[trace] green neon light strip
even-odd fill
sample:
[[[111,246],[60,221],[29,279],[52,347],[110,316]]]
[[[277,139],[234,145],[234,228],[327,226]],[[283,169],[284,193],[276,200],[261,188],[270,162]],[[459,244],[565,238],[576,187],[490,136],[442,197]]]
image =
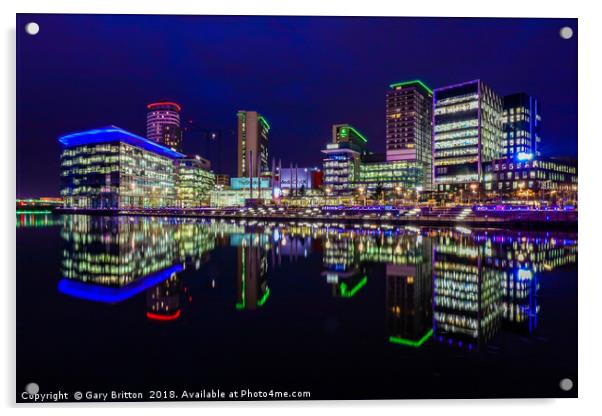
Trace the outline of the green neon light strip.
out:
[[[244,310],[246,307],[246,283],[245,279],[246,269],[246,260],[244,251],[244,247],[241,251],[242,252],[241,257],[242,268],[241,276],[242,280],[241,285],[242,291],[241,298],[241,302],[236,303],[235,308],[238,310]]]
[[[364,136],[357,130],[353,127],[349,126],[349,129],[355,133],[358,136],[365,142],[367,143],[368,139]]]
[[[341,283],[340,290],[341,288],[341,296],[344,297],[349,298],[353,296],[362,288],[367,284],[367,276],[364,276],[358,283],[354,288],[349,291],[347,291],[347,285],[345,282]]]
[[[268,286],[266,289],[266,291],[262,298],[257,303],[260,307],[264,305],[266,301],[270,294],[270,290]]]
[[[413,80],[411,81],[402,82],[391,84],[390,83],[390,88],[403,87],[403,86],[417,84],[421,86],[431,94],[433,94],[433,90],[429,88],[426,84],[419,80]]]
[[[269,130],[271,129],[271,127],[267,121],[263,116],[259,116],[259,121],[263,123],[265,127]]]
[[[398,337],[394,337],[394,336],[389,337],[389,342],[393,343],[412,347],[417,348],[421,346],[425,342],[433,335],[433,331],[431,328],[422,338],[416,341]]]
[[[50,214],[53,212],[51,211],[16,211],[17,216],[18,215],[23,214]]]

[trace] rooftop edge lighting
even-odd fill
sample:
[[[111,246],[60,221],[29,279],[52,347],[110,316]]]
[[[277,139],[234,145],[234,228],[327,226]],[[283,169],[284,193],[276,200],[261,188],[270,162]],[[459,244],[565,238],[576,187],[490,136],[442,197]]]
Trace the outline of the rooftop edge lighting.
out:
[[[258,118],[260,122],[262,122],[268,131],[269,129],[270,131],[271,127],[265,118],[266,117],[264,117],[260,115]]]
[[[410,80],[412,81],[407,81],[390,84],[390,88],[403,87],[403,86],[416,85],[416,84],[421,86],[422,87],[431,94],[433,94],[433,90],[421,81],[419,80]]]
[[[150,140],[134,134],[113,125],[105,127],[67,134],[59,137],[58,141],[66,147],[72,147],[90,144],[107,143],[119,141],[135,146],[172,158],[184,158],[185,155],[168,148]]]
[[[434,92],[441,91],[442,91],[455,88],[472,84],[476,83],[480,83],[480,79],[477,79],[464,82],[449,85],[441,87],[435,88]]]
[[[181,109],[180,105],[174,102],[169,101],[165,101],[163,102],[159,102],[148,104],[147,107],[149,109],[160,106],[164,106],[171,105],[176,107],[178,112],[182,110]]]
[[[418,348],[428,340],[433,334],[433,329],[430,329],[423,337],[418,340],[411,340],[404,338],[392,336],[389,337],[389,342],[402,345]]]
[[[367,138],[356,129],[354,127],[350,126],[347,127],[352,131],[361,139],[365,142],[367,143]]]

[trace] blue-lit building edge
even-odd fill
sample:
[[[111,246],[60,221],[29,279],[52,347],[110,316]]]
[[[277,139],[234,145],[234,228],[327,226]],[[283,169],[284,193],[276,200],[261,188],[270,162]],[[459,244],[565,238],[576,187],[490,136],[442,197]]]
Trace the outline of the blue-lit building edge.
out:
[[[86,283],[75,280],[64,278],[59,281],[58,286],[58,291],[66,295],[73,297],[90,301],[105,303],[118,303],[128,299],[148,289],[153,287],[166,280],[175,273],[181,272],[184,267],[180,264],[176,264],[165,269],[139,278],[127,285],[118,288],[105,286],[97,284]]]
[[[61,136],[58,140],[63,146],[61,157],[61,195],[65,200],[65,206],[89,209],[155,208],[176,206],[174,161],[186,156],[156,143],[114,126],[108,126],[102,128],[84,131]],[[142,174],[134,181],[148,185],[143,189],[139,189],[135,196],[133,189],[126,192],[123,183],[128,181],[125,174],[123,151],[121,144],[126,144],[140,151],[139,157],[144,158],[152,154],[160,157],[166,180],[154,183],[149,175]],[[103,170],[99,172],[86,171],[86,167],[90,168],[90,164],[69,164],[68,168],[64,167],[67,149],[86,148],[85,156],[80,156],[77,160],[101,156],[107,159],[107,163],[95,164],[91,165]],[[79,167],[85,173],[75,175],[74,171]],[[105,149],[101,145],[113,145],[117,148]],[[132,175],[128,178],[132,181]]]
[[[58,141],[65,147],[73,147],[103,143],[120,142],[126,143],[163,156],[169,157],[173,159],[186,157],[185,155],[168,148],[115,126],[107,126],[101,128],[72,133],[59,137]]]
[[[535,157],[539,157],[541,153],[539,148],[539,144],[541,140],[541,106],[536,98],[525,93],[517,93],[504,96],[504,117],[506,118],[503,125],[504,131],[504,153],[507,158],[512,159],[521,153],[531,154]],[[509,117],[509,110],[518,108],[523,108],[529,111],[529,120],[510,121]],[[522,131],[530,133],[527,143],[516,144],[517,133]],[[513,141],[512,145],[509,144]]]

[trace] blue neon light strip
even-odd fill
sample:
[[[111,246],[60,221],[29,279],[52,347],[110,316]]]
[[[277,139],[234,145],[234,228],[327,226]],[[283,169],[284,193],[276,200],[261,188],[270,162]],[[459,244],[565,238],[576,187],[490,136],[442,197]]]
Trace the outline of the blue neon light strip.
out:
[[[66,147],[72,147],[91,144],[107,143],[119,141],[171,158],[182,158],[186,156],[157,143],[134,134],[115,126],[108,126],[102,128],[73,133],[59,137],[58,141]]]
[[[182,265],[178,264],[141,278],[121,288],[110,287],[94,284],[84,283],[76,280],[64,278],[59,281],[58,286],[59,292],[76,298],[92,301],[111,304],[121,302],[166,280],[173,274],[183,270]]]

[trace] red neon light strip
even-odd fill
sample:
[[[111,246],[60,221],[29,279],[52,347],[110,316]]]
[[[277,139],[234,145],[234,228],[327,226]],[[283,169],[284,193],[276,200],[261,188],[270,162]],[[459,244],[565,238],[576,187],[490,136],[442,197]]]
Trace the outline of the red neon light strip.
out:
[[[181,310],[178,309],[176,312],[170,315],[164,315],[156,314],[148,311],[146,315],[148,319],[149,319],[161,321],[170,321],[175,320],[179,318],[181,314]]]
[[[179,110],[180,112],[181,108],[180,105],[174,102],[156,102],[158,103],[154,103],[148,104],[147,108],[149,109],[155,107],[165,105],[172,105],[176,107],[178,112]]]

